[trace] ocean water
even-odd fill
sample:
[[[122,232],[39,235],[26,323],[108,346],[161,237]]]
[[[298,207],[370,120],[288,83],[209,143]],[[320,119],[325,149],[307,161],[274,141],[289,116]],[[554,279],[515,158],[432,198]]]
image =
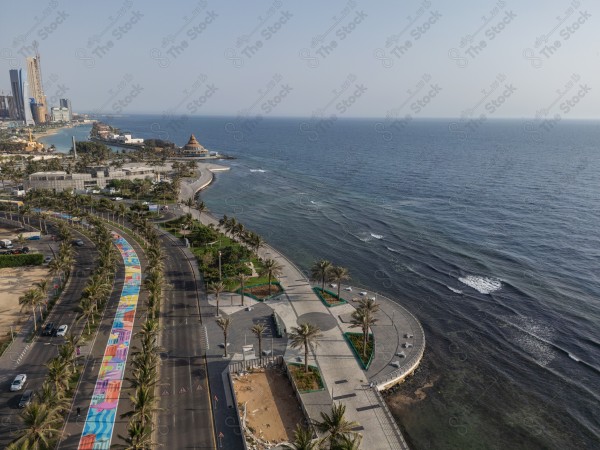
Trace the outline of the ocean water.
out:
[[[192,132],[204,146],[237,158],[223,163],[232,169],[216,175],[216,183],[200,194],[215,216],[232,215],[262,236],[306,270],[316,258],[326,258],[349,268],[353,282],[381,292],[404,304],[421,320],[427,336],[426,356],[416,374],[389,397],[391,404],[413,449],[600,449],[600,150],[600,124],[596,122],[560,122],[555,128],[534,133],[523,121],[489,121],[462,134],[449,120],[423,120],[392,127],[384,121],[355,119],[312,122],[304,119],[174,118],[155,116],[130,116],[102,119],[139,137],[169,139],[182,146]]]

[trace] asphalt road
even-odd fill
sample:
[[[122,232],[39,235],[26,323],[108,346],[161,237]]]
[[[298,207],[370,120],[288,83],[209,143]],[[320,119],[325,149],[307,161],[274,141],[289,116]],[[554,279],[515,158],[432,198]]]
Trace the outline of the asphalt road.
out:
[[[36,338],[18,364],[15,359],[12,347],[0,360],[0,448],[4,448],[13,439],[12,432],[17,430],[20,425],[20,411],[18,404],[23,392],[28,389],[36,390],[40,388],[47,373],[46,363],[57,354],[57,347],[64,342],[65,338],[41,336],[40,326]],[[82,247],[75,247],[75,264],[70,281],[59,302],[54,306],[46,323],[53,322],[56,327],[66,323],[69,327],[68,332],[76,331],[80,327],[75,323],[77,315],[75,308],[79,301],[81,293],[93,269],[97,253],[92,242],[84,236],[74,231],[74,237],[82,239],[86,245]],[[28,379],[25,388],[19,392],[10,392],[10,383],[18,373],[27,373]]]
[[[201,321],[199,297],[202,284],[196,280],[197,275],[183,251],[180,243],[163,235],[162,240],[166,254],[165,267],[166,280],[161,315],[161,347],[163,348],[159,390],[160,400],[156,426],[155,440],[165,448],[182,449],[186,448],[201,449],[212,449],[216,448],[210,392],[204,355],[205,330]]]

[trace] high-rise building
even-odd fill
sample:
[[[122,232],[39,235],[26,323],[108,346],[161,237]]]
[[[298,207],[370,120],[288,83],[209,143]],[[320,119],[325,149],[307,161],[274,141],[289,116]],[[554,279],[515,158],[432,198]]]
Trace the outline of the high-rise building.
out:
[[[60,99],[59,101],[60,105],[59,103],[60,108],[67,108],[69,112],[69,121],[72,121],[72,112],[71,103],[70,99]]]
[[[31,111],[30,102],[28,98],[26,97],[28,88],[27,80],[27,76],[22,69],[11,69],[9,72],[14,105],[14,119],[25,122],[26,125],[32,125],[34,124]]]
[[[0,96],[0,118],[5,119],[14,119],[16,114],[14,105],[13,96],[4,95],[3,92]]]
[[[43,89],[42,80],[40,58],[39,53],[34,57],[27,57],[27,76],[29,83],[29,97],[33,99],[31,103],[31,108],[34,120],[36,124],[42,124],[47,122],[47,104]]]

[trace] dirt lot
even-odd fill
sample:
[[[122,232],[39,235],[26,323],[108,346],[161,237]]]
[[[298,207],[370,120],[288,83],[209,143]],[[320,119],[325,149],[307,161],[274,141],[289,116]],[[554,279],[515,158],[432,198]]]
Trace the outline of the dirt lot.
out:
[[[48,276],[48,268],[44,266],[42,267],[30,267],[8,268],[0,269],[0,333],[3,334],[9,331],[11,325],[18,326],[30,316],[31,312],[29,310],[21,312],[21,308],[18,302],[19,297],[28,289],[32,287],[34,283],[41,281]]]
[[[47,266],[32,267],[6,268],[0,269],[0,336],[3,336],[10,331],[11,324],[14,331],[31,316],[31,310],[21,312],[21,308],[18,302],[19,297],[36,283],[49,276]],[[12,238],[16,231],[0,227],[0,238]],[[28,241],[27,245],[33,248],[41,245],[39,241]],[[14,247],[20,247],[16,243]]]
[[[273,443],[278,443],[293,440],[295,425],[303,421],[303,415],[290,383],[285,374],[276,369],[266,369],[266,371],[257,372],[234,378],[234,386],[238,402],[242,405],[240,410],[243,415],[243,406],[246,402],[246,423],[254,432],[255,436]]]

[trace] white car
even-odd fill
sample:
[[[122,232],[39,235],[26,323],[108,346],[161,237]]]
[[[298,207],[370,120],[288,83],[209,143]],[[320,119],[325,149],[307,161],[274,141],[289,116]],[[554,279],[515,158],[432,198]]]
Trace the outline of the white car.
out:
[[[362,291],[358,294],[361,296],[366,296],[367,294],[367,292],[366,291]]]
[[[352,287],[347,287],[343,289],[346,291],[351,292],[352,292]]]
[[[58,329],[56,335],[59,336],[65,336],[68,328],[68,325],[64,324],[66,325],[61,325]]]
[[[121,197],[113,197],[112,200],[115,201],[120,201],[124,199]]]
[[[20,374],[15,377],[15,378],[11,385],[10,391],[18,391],[22,390],[25,385],[27,379],[27,375],[25,374]]]
[[[44,264],[48,264],[54,259],[50,256],[46,256],[44,259]]]
[[[333,283],[332,283],[328,285],[332,288],[337,288],[337,284]]]

